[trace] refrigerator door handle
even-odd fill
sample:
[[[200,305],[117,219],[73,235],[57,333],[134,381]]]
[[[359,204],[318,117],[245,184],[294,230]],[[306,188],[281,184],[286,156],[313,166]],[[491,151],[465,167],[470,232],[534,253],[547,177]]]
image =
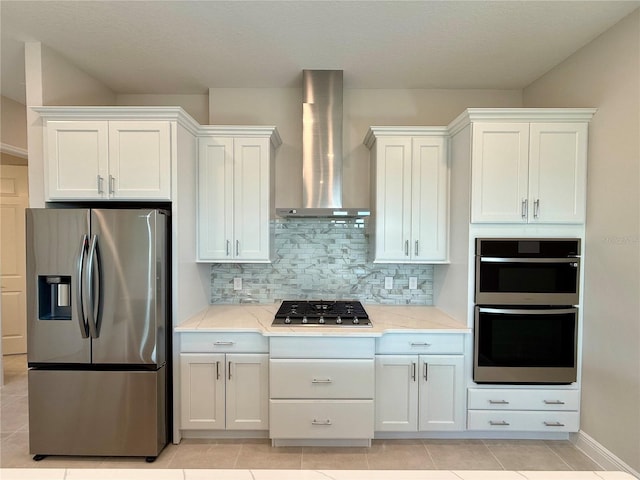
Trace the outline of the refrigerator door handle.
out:
[[[87,261],[86,289],[89,304],[87,309],[88,313],[89,332],[92,338],[98,338],[99,334],[97,326],[98,309],[100,299],[99,294],[101,286],[99,285],[100,275],[98,260],[97,251],[97,235],[93,235],[92,238]],[[98,265],[97,272],[95,276],[98,280],[98,284],[94,290],[95,283],[94,278],[94,265]],[[96,289],[98,292],[97,296],[94,294]]]
[[[78,316],[78,320],[82,338],[88,338],[89,336],[87,323],[85,317],[83,299],[83,275],[85,255],[88,238],[88,234],[83,234],[81,241],[80,250],[78,255],[77,270],[78,279],[76,289],[76,307]]]

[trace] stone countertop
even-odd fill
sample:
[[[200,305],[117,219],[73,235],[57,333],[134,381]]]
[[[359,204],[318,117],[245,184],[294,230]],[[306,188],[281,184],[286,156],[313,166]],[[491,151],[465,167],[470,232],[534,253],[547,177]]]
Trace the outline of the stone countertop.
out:
[[[411,305],[403,306],[368,304],[364,305],[372,323],[373,328],[359,327],[306,327],[270,326],[280,303],[272,304],[236,304],[212,305],[193,316],[174,329],[178,332],[254,332],[269,336],[353,336],[378,337],[386,333],[470,333],[471,329],[465,324],[451,317],[436,307]]]

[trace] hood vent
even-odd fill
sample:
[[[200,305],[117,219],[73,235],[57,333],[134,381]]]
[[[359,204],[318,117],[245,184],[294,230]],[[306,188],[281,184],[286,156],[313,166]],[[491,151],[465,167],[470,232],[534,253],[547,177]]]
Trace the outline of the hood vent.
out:
[[[303,124],[302,140],[303,152],[302,179],[303,203],[302,208],[285,208],[277,209],[278,216],[285,217],[360,217],[369,215],[369,210],[360,208],[342,208],[342,187],[343,143],[342,139],[343,121],[343,70],[303,70],[303,102],[302,106]]]

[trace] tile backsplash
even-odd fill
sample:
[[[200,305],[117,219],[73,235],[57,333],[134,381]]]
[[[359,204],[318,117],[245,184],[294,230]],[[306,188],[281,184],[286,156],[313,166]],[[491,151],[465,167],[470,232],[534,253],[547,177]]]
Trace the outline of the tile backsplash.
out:
[[[364,303],[433,305],[433,265],[387,264],[373,264],[368,258],[368,240],[364,224],[349,219],[340,224],[327,219],[302,219],[280,219],[275,221],[275,258],[273,264],[212,264],[211,269],[211,304],[247,303],[271,303],[275,301],[289,299],[357,299]],[[385,277],[393,277],[393,289],[385,290]],[[417,277],[417,289],[409,289],[409,277]],[[242,278],[242,290],[234,290],[234,278]]]

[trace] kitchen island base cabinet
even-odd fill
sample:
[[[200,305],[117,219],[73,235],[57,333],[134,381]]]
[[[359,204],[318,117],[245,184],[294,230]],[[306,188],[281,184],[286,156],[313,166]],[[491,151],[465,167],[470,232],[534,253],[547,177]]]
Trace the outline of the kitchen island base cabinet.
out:
[[[181,429],[187,430],[268,430],[268,354],[221,354],[180,354],[181,374]]]

